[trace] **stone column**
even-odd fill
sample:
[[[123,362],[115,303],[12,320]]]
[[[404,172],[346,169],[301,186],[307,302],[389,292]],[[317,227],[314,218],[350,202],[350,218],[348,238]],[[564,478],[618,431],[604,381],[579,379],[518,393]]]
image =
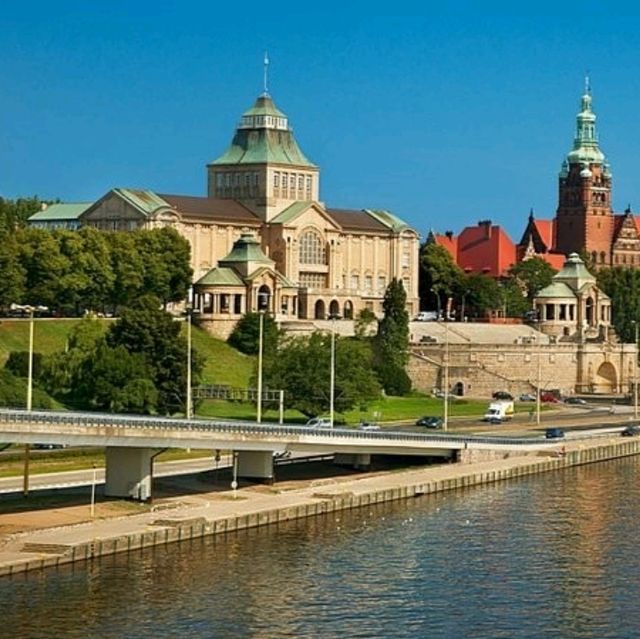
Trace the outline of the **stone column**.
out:
[[[142,448],[108,446],[105,451],[106,465],[105,496],[130,498],[139,501],[145,501],[151,498],[152,462],[152,456],[156,451],[151,448]]]

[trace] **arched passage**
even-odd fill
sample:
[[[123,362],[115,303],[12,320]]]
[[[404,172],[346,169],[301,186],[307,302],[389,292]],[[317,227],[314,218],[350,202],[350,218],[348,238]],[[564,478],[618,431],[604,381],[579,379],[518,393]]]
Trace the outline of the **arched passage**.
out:
[[[464,396],[464,384],[462,381],[458,381],[453,387],[452,390],[452,394],[456,396],[460,396],[460,397]]]
[[[610,362],[602,363],[597,370],[595,377],[595,391],[602,393],[612,393],[617,392],[617,373],[615,367]]]
[[[340,306],[338,302],[339,301],[333,300],[330,302],[329,309],[329,315],[333,317],[338,317],[340,314]]]
[[[315,308],[314,315],[315,319],[325,319],[326,315],[325,306],[325,304],[323,300],[318,300],[315,304]]]
[[[343,315],[345,319],[353,319],[353,304],[351,301],[347,300],[344,304],[344,308]]]

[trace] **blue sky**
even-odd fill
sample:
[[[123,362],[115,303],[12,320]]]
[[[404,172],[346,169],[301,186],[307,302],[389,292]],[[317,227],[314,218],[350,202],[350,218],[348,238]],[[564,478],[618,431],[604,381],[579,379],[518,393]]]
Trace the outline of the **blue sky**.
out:
[[[300,13],[298,4],[239,3],[228,11],[215,2],[25,2],[4,5],[0,21],[0,196],[32,195],[69,201],[97,199],[113,186],[146,188],[169,193],[205,195],[205,164],[225,151],[240,115],[262,91],[262,55],[269,49],[271,95],[293,124],[300,147],[321,169],[321,197],[330,207],[389,208],[422,232],[455,230],[488,218],[504,226],[518,241],[531,206],[539,217],[552,217],[556,208],[557,172],[571,145],[585,70],[591,77],[601,146],[610,161],[614,178],[614,209],[620,212],[629,203],[640,212],[637,151],[640,147],[640,15],[618,3],[616,10],[601,2],[565,3],[567,8],[544,2],[526,15],[492,2],[426,3],[402,16],[375,15],[372,4],[325,4],[318,15]]]

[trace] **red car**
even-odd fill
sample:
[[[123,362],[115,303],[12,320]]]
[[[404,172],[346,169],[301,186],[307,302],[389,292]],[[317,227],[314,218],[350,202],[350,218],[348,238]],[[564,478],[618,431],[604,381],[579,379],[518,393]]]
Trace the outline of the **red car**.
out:
[[[542,402],[553,403],[558,403],[559,399],[552,393],[546,392],[542,392],[540,398]]]

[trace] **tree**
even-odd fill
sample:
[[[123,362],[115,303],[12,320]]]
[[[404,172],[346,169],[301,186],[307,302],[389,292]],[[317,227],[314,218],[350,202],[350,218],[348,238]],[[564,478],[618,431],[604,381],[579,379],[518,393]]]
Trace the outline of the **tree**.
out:
[[[43,202],[42,203],[36,195],[35,197],[21,198],[14,200],[9,200],[0,197],[0,228],[11,231],[15,230],[18,226],[24,226],[28,218],[35,213],[41,210]]]
[[[153,374],[144,356],[139,353],[130,353],[124,346],[110,347],[103,342],[99,346],[94,357],[85,359],[83,363],[77,391],[89,408],[117,412],[152,413],[156,408],[160,396],[151,378]]]
[[[280,346],[276,357],[266,364],[263,375],[267,388],[285,390],[285,407],[297,409],[309,417],[327,413],[330,406],[331,350],[331,334],[315,332],[310,336],[293,337],[287,340]],[[336,411],[343,412],[378,397],[381,389],[373,371],[373,358],[370,345],[365,341],[335,337],[335,396],[334,407]]]
[[[129,306],[142,294],[144,279],[144,261],[136,246],[136,238],[133,233],[115,232],[105,234],[111,261],[111,268],[114,279],[109,296],[105,303],[115,311],[120,307]]]
[[[20,303],[24,297],[26,280],[26,273],[19,260],[19,247],[14,233],[4,230],[0,226],[0,273],[3,275],[0,278],[0,307],[6,307],[13,303]]]
[[[158,392],[157,410],[167,415],[185,409],[187,377],[187,341],[181,334],[181,323],[175,321],[173,317],[161,308],[160,300],[152,295],[142,296],[132,307],[123,309],[120,318],[107,332],[107,344],[113,348],[123,346],[129,353],[142,355],[149,369],[152,381]],[[203,368],[203,359],[196,350],[192,348],[192,384],[196,384]]]
[[[601,268],[597,273],[597,284],[611,298],[612,318],[612,323],[618,336],[623,342],[632,343],[635,339],[635,322],[640,322],[640,270],[621,267]]]
[[[99,347],[104,343],[105,335],[104,325],[93,319],[87,318],[78,323],[72,330],[69,336],[67,346],[64,350],[46,356],[43,361],[39,378],[49,393],[60,400],[80,405],[88,405],[89,401],[81,396],[83,369],[87,360],[95,359]]]
[[[60,252],[59,245],[55,238],[49,231],[35,228],[23,228],[16,232],[19,249],[19,259],[26,276],[23,302],[34,306],[43,305],[52,308],[58,308],[59,299],[63,296],[64,277],[69,271],[69,259]]]
[[[237,323],[227,341],[233,347],[245,354],[250,355],[254,355],[258,354],[259,347],[260,313],[250,312],[244,315]],[[270,316],[265,314],[263,317],[263,355],[269,356],[277,351],[280,335],[280,331],[274,319]]]
[[[504,298],[501,290],[496,280],[488,275],[473,273],[464,276],[465,287],[467,292],[466,297],[466,314],[478,317],[484,317],[491,311],[495,310],[502,307],[504,303]]]
[[[159,298],[164,308],[170,302],[175,302],[184,300],[191,285],[193,272],[190,266],[190,243],[174,229],[166,227],[147,231],[140,231],[135,234],[136,249],[140,255],[144,266],[143,289],[146,294],[151,294]]]
[[[432,242],[425,242],[420,248],[419,293],[421,306],[428,306],[430,298],[435,300],[438,313],[442,310],[447,298],[452,296],[460,287],[460,283],[464,274],[454,261],[448,251],[442,246]]]
[[[359,339],[367,338],[370,334],[372,325],[374,325],[377,321],[375,313],[370,309],[365,307],[359,312],[355,322],[355,336]]]
[[[403,395],[410,391],[411,384],[404,368],[408,362],[409,336],[409,317],[406,307],[406,293],[401,281],[394,278],[386,289],[383,303],[384,317],[380,322],[375,342],[376,356],[376,368],[380,382],[387,393]]]
[[[553,267],[540,257],[534,257],[514,264],[509,271],[509,279],[521,287],[529,303],[529,308],[531,308],[534,299],[541,290],[552,282],[552,278],[557,272]]]

